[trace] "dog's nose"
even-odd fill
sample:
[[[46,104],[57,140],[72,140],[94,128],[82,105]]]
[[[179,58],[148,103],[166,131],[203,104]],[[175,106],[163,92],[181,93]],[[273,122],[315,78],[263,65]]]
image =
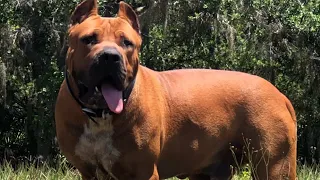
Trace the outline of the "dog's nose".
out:
[[[107,47],[103,49],[99,54],[100,54],[99,59],[99,61],[105,61],[106,64],[110,63],[119,62],[122,58],[122,57],[119,51],[115,48],[109,47]]]
[[[91,81],[92,79],[91,84],[96,85],[102,81],[108,79],[108,80],[113,79],[113,80],[123,76],[124,72],[124,63],[122,54],[116,48],[112,47],[104,47],[104,48],[100,50],[98,54],[94,58],[90,67],[89,74]]]

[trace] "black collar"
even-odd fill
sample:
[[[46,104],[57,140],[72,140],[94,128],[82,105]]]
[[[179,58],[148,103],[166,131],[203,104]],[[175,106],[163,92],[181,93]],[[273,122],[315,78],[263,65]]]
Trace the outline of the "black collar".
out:
[[[93,122],[97,124],[97,122],[92,118],[96,117],[100,118],[102,117],[102,113],[113,114],[113,112],[108,109],[91,109],[85,106],[74,93],[71,87],[68,76],[69,74],[69,73],[66,66],[65,69],[65,76],[67,87],[74,100],[79,104],[84,114],[86,114]],[[134,77],[134,79],[129,85],[123,92],[123,100],[124,104],[126,103],[133,89],[135,82],[136,79]]]

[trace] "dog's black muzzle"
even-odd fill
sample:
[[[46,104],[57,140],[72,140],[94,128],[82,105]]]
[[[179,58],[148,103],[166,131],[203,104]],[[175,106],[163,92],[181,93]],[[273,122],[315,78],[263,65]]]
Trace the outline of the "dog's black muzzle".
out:
[[[106,47],[96,55],[91,65],[88,73],[83,73],[82,76],[89,76],[87,77],[81,77],[77,78],[78,80],[79,96],[82,101],[86,103],[93,104],[97,104],[95,105],[100,106],[105,103],[100,97],[101,86],[104,82],[110,84],[118,90],[121,91],[125,90],[126,69],[124,65],[123,57],[119,51],[115,48],[110,47]],[[93,97],[98,95],[98,97],[94,98]]]
[[[110,47],[106,47],[95,56],[94,60],[89,69],[89,73],[82,73],[78,74],[78,77],[74,77],[79,91],[78,97],[74,94],[70,86],[68,79],[68,73],[66,69],[66,77],[68,88],[74,98],[82,108],[85,114],[86,114],[92,119],[91,117],[101,117],[101,112],[107,110],[110,112],[101,92],[101,85],[105,83],[111,84],[116,89],[123,92],[123,101],[126,102],[130,95],[134,85],[135,79],[131,82],[125,88],[126,73],[126,69],[123,58],[121,54],[116,48]]]
[[[119,51],[115,48],[109,47],[105,47],[101,52],[97,54],[90,68],[89,75],[93,85],[98,86],[102,84],[103,83],[109,83],[115,87],[117,89],[121,91],[124,89],[124,83],[126,76],[126,67],[125,69],[123,58]]]

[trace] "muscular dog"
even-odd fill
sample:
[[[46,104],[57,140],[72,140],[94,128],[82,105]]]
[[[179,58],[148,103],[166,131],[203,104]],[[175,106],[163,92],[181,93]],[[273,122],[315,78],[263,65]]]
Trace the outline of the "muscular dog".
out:
[[[86,0],[77,6],[71,17],[72,22],[69,31],[69,47],[66,60],[66,76],[61,86],[55,108],[56,129],[59,146],[65,156],[79,171],[84,179],[104,179],[108,178],[123,180],[156,180],[177,176],[181,178],[187,177],[191,180],[230,179],[237,168],[249,162],[253,179],[296,179],[296,159],[297,129],[295,113],[290,101],[271,84],[262,78],[244,73],[218,70],[191,69],[156,72],[139,64],[138,54],[142,42],[137,16],[130,6],[121,1],[117,16],[113,18],[106,18],[98,15],[97,0]]]

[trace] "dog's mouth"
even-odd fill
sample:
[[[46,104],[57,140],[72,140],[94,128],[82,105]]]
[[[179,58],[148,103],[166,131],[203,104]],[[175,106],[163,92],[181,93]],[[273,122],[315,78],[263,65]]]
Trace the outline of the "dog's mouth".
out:
[[[108,81],[104,81],[98,86],[96,86],[96,92],[97,90],[101,92],[105,101],[107,104],[109,109],[113,112],[118,114],[119,112],[120,114],[123,109],[123,95],[122,90],[118,90],[123,88],[121,87],[116,88],[116,86],[111,83],[108,83]]]
[[[116,78],[108,77],[101,80],[95,85],[88,87],[82,87],[85,86],[84,84],[80,85],[78,83],[79,90],[80,88],[80,93],[79,97],[82,102],[89,108],[94,109],[108,109],[114,113],[118,114],[122,112],[123,108],[123,96],[124,84],[124,80],[120,80],[123,78]]]
[[[87,108],[94,110],[96,109],[103,110],[109,109],[112,112],[118,114],[122,112],[123,108],[123,92],[125,91],[127,75],[127,71],[124,62],[123,57],[120,53],[116,48],[109,47],[105,47],[98,53],[93,58],[90,65],[86,71],[80,71],[75,74],[75,78],[82,81],[84,83],[80,84],[78,82],[79,94],[79,98]]]

